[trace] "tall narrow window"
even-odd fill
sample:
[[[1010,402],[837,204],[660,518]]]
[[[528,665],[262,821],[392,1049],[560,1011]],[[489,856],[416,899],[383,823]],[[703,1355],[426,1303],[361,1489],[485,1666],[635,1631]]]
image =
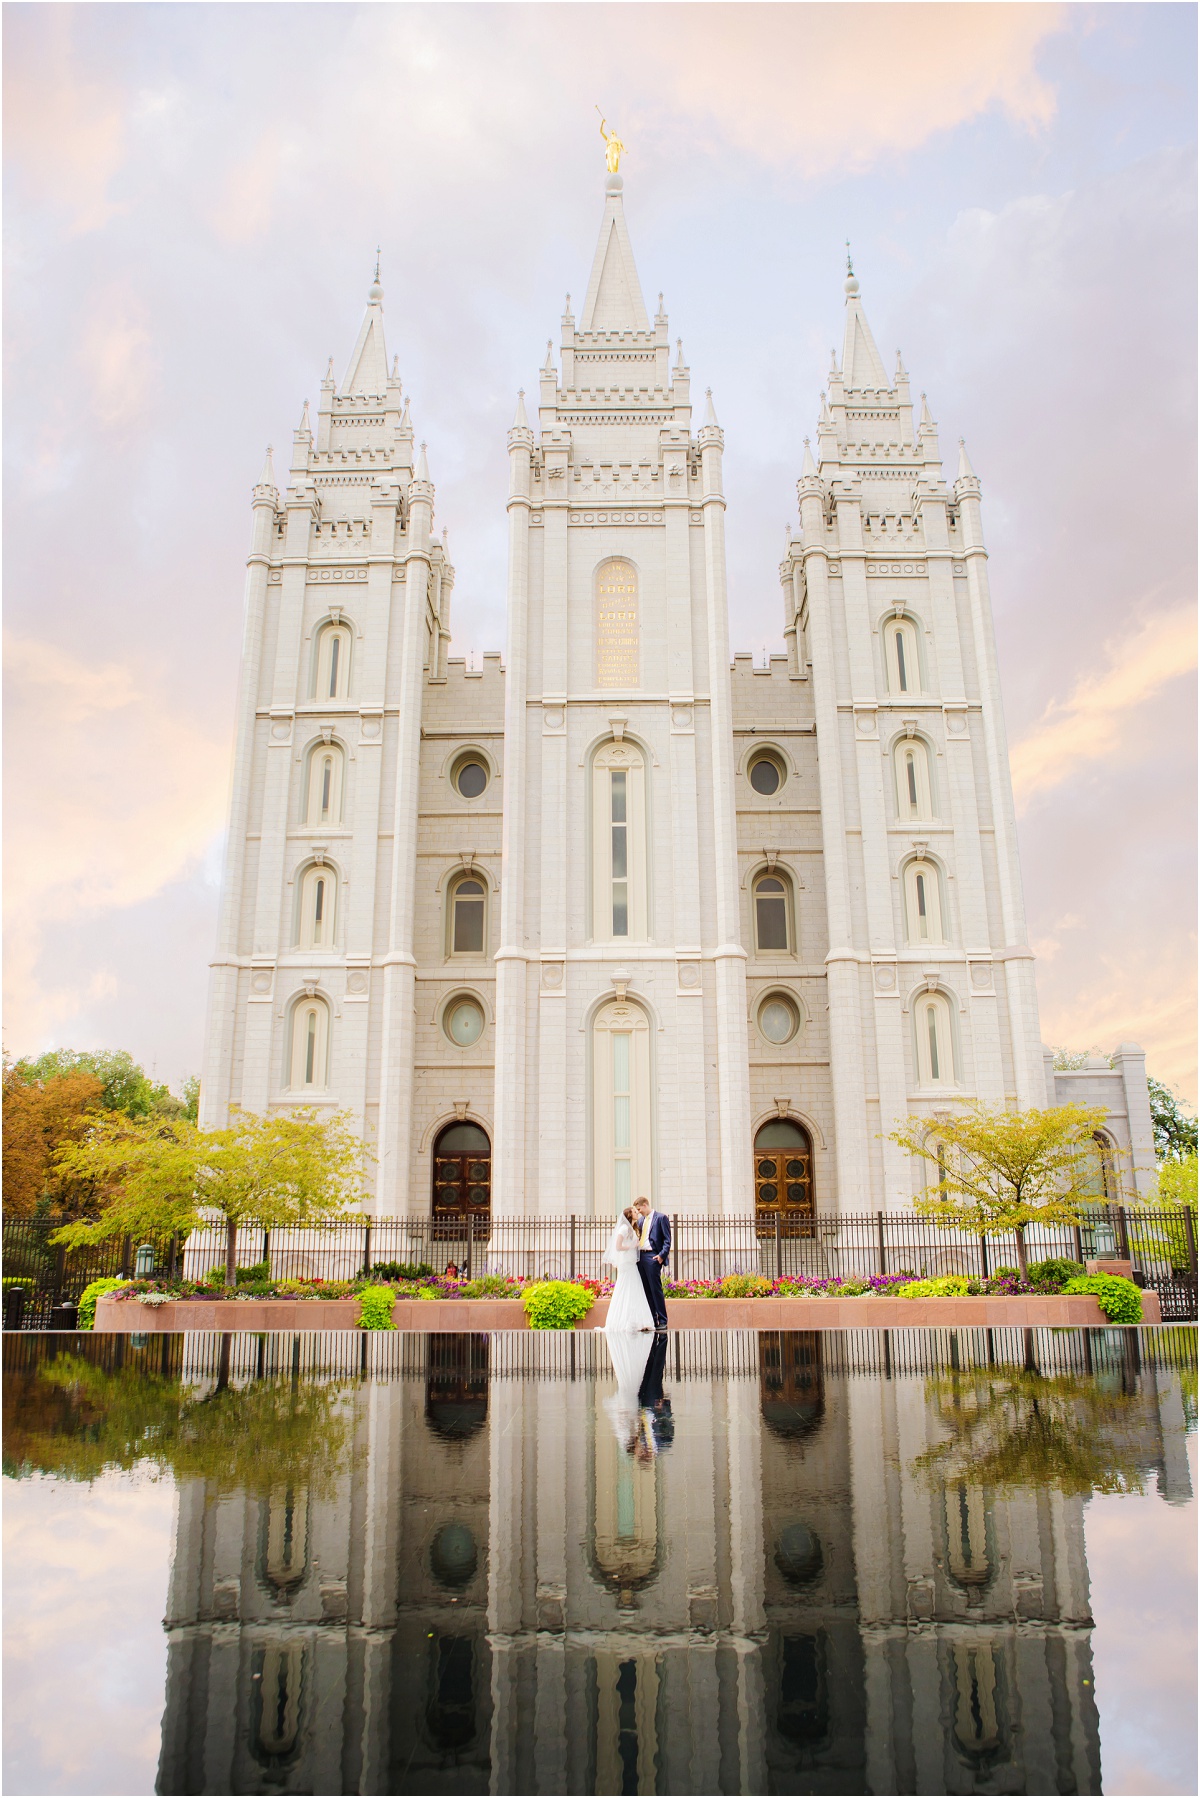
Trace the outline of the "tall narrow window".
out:
[[[927,820],[934,816],[933,810],[929,760],[927,746],[920,739],[902,739],[895,749],[897,812],[900,821]]]
[[[760,875],[754,883],[755,936],[758,953],[788,953],[791,949],[790,910],[791,893],[789,884],[783,876],[773,873]]]
[[[916,1038],[918,1081],[921,1086],[953,1086],[956,1082],[949,1006],[944,994],[923,992],[916,998],[913,1014]],[[938,1154],[939,1176],[944,1179],[946,1169],[943,1157]]]
[[[942,914],[940,881],[937,868],[932,862],[917,860],[909,863],[905,871],[906,926],[907,941],[915,945],[940,943],[945,941]]]
[[[907,618],[888,620],[884,629],[884,642],[888,688],[895,695],[911,695],[921,692],[922,685],[916,628],[912,620]]]
[[[306,1092],[323,1090],[327,1085],[328,1045],[328,1010],[323,1000],[318,997],[301,999],[294,1008],[291,1038],[288,1084],[291,1089]]]
[[[342,800],[344,765],[343,752],[339,745],[318,743],[310,753],[307,791],[306,822],[311,826],[336,826],[342,822]]]
[[[632,1203],[631,1159],[632,1153],[631,1077],[632,1059],[632,1038],[628,1032],[614,1031],[611,1038],[613,1070],[613,1184],[615,1208],[621,1211]]]
[[[348,695],[351,634],[347,624],[341,622],[327,625],[321,630],[317,644],[314,690],[314,697],[322,700],[341,699]]]
[[[646,826],[645,821],[645,767],[640,749],[624,741],[604,744],[594,754],[592,784],[593,822],[593,939],[599,941],[645,941],[648,935]]]
[[[611,840],[612,864],[612,934],[614,938],[629,936],[628,873],[628,810],[627,773],[623,770],[613,770],[610,776]]]
[[[645,1013],[633,1002],[616,1000],[603,1006],[593,1025],[593,1177],[596,1215],[612,1216],[641,1196],[652,1197],[651,1130],[650,1028]]]
[[[327,864],[310,867],[305,873],[301,885],[298,939],[301,947],[316,949],[329,949],[335,946],[337,882],[334,872]]]
[[[484,885],[478,877],[468,876],[458,880],[453,886],[451,896],[451,916],[450,949],[452,954],[482,954],[484,949],[486,896]]]

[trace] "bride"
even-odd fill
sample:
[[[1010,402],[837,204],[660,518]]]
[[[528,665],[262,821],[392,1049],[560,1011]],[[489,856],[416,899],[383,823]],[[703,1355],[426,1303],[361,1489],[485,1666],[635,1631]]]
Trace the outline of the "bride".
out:
[[[653,1318],[638,1269],[638,1251],[640,1239],[636,1218],[632,1208],[627,1208],[617,1221],[603,1259],[617,1268],[616,1279],[604,1327],[607,1333],[652,1331]]]

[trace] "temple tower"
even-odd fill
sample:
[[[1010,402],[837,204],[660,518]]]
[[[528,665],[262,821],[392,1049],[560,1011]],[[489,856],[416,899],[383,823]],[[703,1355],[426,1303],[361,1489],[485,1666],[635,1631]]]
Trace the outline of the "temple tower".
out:
[[[943,477],[936,429],[922,395],[917,418],[902,360],[888,379],[849,269],[843,359],[834,358],[819,420],[817,458],[807,444],[798,490],[801,526],[784,559],[785,622],[811,675],[817,736],[827,924],[829,1033],[839,1209],[906,1205],[913,1191],[909,1157],[878,1136],[900,1120],[972,1098],[1023,1108],[1047,1103],[1031,952],[1028,946],[977,478],[962,447],[953,487]]]
[[[540,375],[536,434],[521,400],[510,436],[509,610],[505,721],[504,878],[497,974],[496,1211],[500,1214],[611,1213],[642,1193],[669,1211],[747,1211],[751,1201],[745,967],[738,917],[721,433],[711,401],[694,432],[688,370],[680,347],[672,368],[666,312],[647,315],[624,218],[621,175],[607,176],[603,222],[579,322],[567,302],[557,368],[551,344]]]

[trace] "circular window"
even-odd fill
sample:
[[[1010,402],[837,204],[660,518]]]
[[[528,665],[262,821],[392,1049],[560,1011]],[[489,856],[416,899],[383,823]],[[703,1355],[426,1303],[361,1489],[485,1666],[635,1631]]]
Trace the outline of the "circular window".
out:
[[[805,1524],[797,1523],[785,1527],[780,1535],[775,1558],[777,1566],[791,1584],[804,1585],[813,1582],[823,1571],[823,1553],[819,1538]]]
[[[458,1046],[471,1046],[479,1039],[483,1031],[485,1020],[482,1008],[476,1000],[467,997],[452,1000],[444,1015],[444,1028],[450,1040]]]
[[[434,1537],[430,1552],[431,1568],[435,1577],[442,1585],[460,1589],[468,1584],[475,1574],[478,1563],[478,1552],[472,1532],[463,1524],[454,1522],[443,1525]]]
[[[488,773],[486,767],[477,757],[467,756],[456,765],[453,776],[453,782],[460,795],[471,800],[481,795],[488,785]]]
[[[772,796],[781,788],[786,777],[786,772],[782,762],[777,756],[771,753],[765,753],[755,758],[749,769],[749,778],[752,788],[761,796]]]
[[[793,1038],[799,1027],[799,1015],[796,1005],[788,998],[779,994],[772,994],[761,1004],[758,1015],[758,1027],[763,1036],[770,1042],[777,1045],[785,1044]]]

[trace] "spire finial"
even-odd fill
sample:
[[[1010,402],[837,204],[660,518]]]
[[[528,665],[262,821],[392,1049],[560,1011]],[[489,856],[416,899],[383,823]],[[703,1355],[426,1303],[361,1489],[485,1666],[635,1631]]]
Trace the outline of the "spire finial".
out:
[[[846,257],[847,275],[844,286],[847,298],[854,298],[858,296],[860,290],[858,281],[854,273],[849,240],[846,239]]]
[[[393,358],[392,379],[399,382],[400,378],[398,372],[398,354]]]
[[[380,281],[381,255],[381,246],[378,247],[373,279],[368,295],[368,303],[372,305],[381,303],[383,296],[383,291]]]
[[[717,426],[719,421],[716,416],[711,387],[706,389],[706,405],[704,422],[705,426]]]
[[[423,441],[420,446],[418,459],[414,478],[418,481],[428,482],[430,478],[426,450],[426,445]]]
[[[311,427],[310,425],[309,402],[307,397],[303,404],[302,416],[298,429],[301,432],[310,432]]]
[[[274,487],[276,483],[273,462],[273,444],[266,447],[264,466],[260,475],[258,485]]]
[[[327,369],[325,379],[327,383],[332,383],[335,381],[334,364],[334,356],[331,354],[328,359]]]
[[[512,429],[528,429],[528,421],[524,401],[524,389],[519,389],[516,408]]]

